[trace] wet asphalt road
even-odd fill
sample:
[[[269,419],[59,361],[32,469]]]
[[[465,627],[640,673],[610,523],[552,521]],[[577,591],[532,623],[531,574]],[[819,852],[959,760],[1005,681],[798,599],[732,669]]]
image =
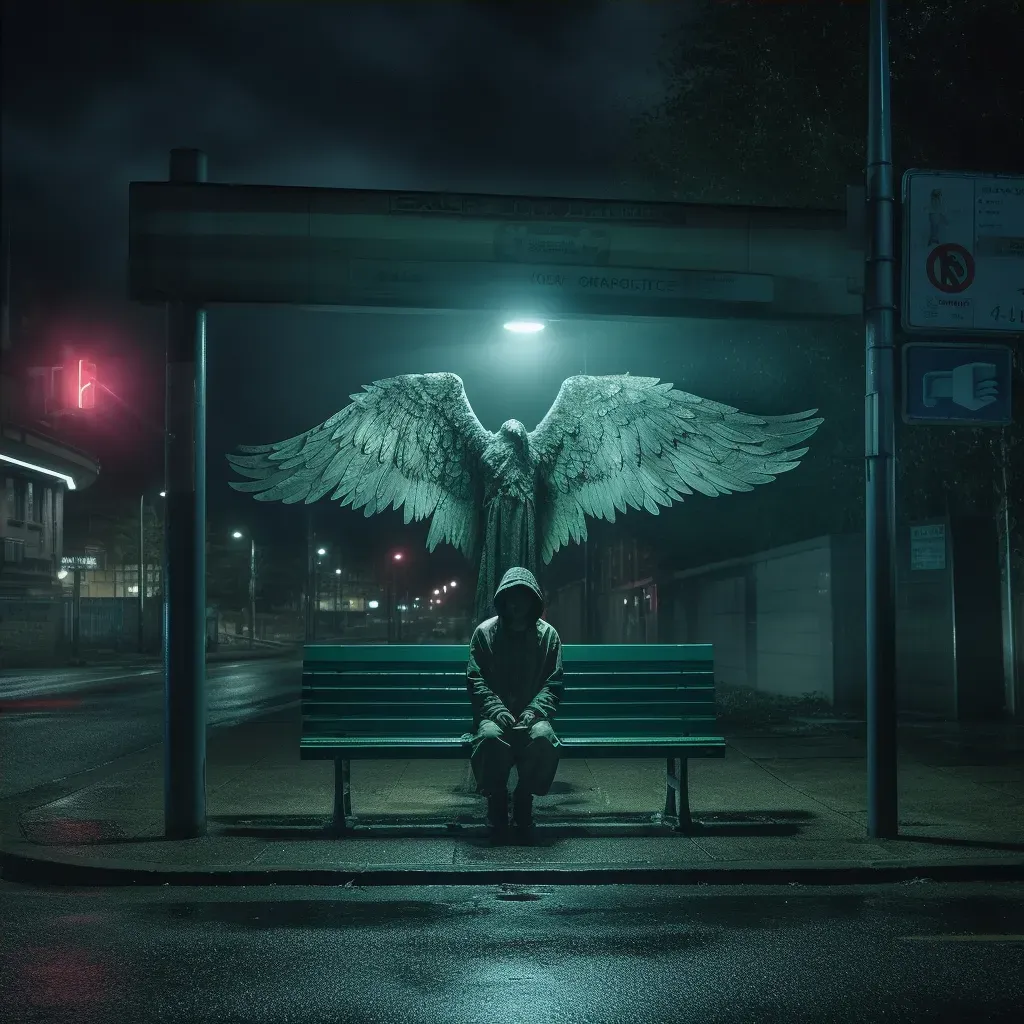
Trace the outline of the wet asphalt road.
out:
[[[12,797],[159,742],[163,731],[163,673],[157,665],[144,668],[96,668],[9,672],[0,677],[0,799]],[[233,724],[298,699],[301,680],[301,663],[295,657],[208,663],[207,668],[208,722],[211,728]]]
[[[883,887],[553,887],[507,892],[494,888],[233,888],[39,889],[0,883],[3,1001],[10,1022],[350,1022],[504,1024],[527,1021],[589,1024],[686,1021],[1010,1021],[1024,1002],[1024,886],[907,884]]]

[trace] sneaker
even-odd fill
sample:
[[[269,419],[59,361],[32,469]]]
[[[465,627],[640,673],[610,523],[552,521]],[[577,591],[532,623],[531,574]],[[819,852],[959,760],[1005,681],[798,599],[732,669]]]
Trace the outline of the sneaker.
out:
[[[494,832],[503,832],[508,829],[509,821],[509,805],[507,793],[487,798],[487,823]]]
[[[524,794],[520,794],[517,792],[514,799],[513,818],[515,824],[521,831],[529,831],[533,826],[533,795],[528,793]]]

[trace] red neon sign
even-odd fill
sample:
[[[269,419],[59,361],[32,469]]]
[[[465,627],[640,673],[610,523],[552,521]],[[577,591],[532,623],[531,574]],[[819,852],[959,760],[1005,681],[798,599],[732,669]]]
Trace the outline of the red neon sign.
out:
[[[71,410],[89,410],[95,408],[96,396],[96,363],[86,359],[69,359],[62,369],[64,400],[65,407]]]

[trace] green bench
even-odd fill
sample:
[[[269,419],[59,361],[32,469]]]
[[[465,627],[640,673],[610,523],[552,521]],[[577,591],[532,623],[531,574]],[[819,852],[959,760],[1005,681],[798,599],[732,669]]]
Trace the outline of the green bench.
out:
[[[343,832],[351,814],[350,762],[354,759],[389,758],[399,759],[468,758],[473,727],[466,673],[468,653],[467,645],[311,645],[304,648],[300,755],[304,759],[333,759],[335,764],[334,825]],[[642,644],[636,645],[563,645],[564,686],[563,701],[554,719],[562,758],[665,758],[667,762],[665,818],[677,818],[679,831],[692,829],[688,797],[687,758],[725,756],[725,739],[717,734],[712,645]]]

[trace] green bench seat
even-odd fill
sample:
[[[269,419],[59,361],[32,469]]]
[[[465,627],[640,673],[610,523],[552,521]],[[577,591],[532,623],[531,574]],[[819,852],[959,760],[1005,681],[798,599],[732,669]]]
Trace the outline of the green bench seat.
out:
[[[300,756],[304,759],[332,759],[335,763],[334,824],[343,831],[351,814],[350,761],[361,758],[468,758],[473,725],[466,674],[468,645],[308,645],[304,649]],[[712,647],[708,644],[642,644],[634,645],[563,645],[564,700],[554,718],[562,758],[666,758],[667,766],[665,817],[677,818],[680,831],[691,828],[686,765],[690,757],[724,757],[725,741],[717,730]]]

